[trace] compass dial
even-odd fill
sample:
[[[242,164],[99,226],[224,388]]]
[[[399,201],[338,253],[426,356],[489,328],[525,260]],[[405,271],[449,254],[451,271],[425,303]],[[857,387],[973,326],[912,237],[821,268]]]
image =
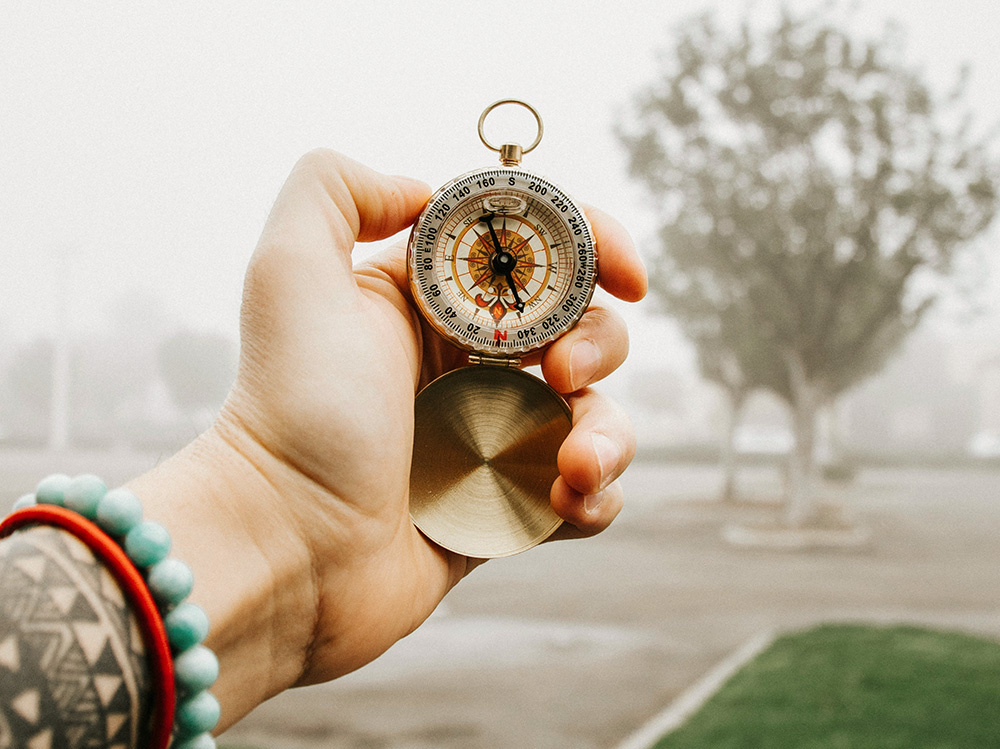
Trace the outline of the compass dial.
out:
[[[596,252],[591,229],[582,211],[559,187],[538,176],[516,168],[501,167],[474,171],[450,182],[435,193],[413,227],[408,250],[409,276],[414,297],[423,314],[440,333],[461,348],[487,355],[514,358],[523,353],[543,347],[570,329],[580,318],[592,297],[596,276]]]

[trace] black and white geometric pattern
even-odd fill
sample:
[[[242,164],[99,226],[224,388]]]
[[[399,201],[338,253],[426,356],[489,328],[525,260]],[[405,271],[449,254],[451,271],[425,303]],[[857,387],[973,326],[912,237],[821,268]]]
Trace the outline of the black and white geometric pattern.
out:
[[[33,528],[15,533],[0,543],[0,749],[128,749],[139,745],[148,731],[151,704],[148,666],[140,633],[116,582],[84,544],[66,532],[50,528]]]

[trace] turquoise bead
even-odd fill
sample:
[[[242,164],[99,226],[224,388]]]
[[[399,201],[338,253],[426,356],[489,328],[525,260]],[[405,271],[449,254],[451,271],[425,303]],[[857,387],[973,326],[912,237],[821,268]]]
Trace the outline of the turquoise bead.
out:
[[[216,749],[217,745],[214,739],[210,733],[206,732],[192,737],[171,743],[171,749]]]
[[[12,511],[34,506],[38,503],[34,494],[25,494],[18,498],[13,504]]]
[[[219,662],[213,651],[202,645],[197,645],[175,657],[174,662],[174,668],[175,682],[182,692],[188,694],[195,694],[211,687],[217,679],[219,674]]]
[[[107,487],[103,480],[93,474],[85,474],[74,477],[64,491],[64,506],[78,513],[91,520],[95,520],[99,502],[107,492]]]
[[[193,574],[189,566],[180,560],[173,558],[168,558],[157,563],[150,568],[147,577],[147,585],[157,601],[168,604],[172,606],[181,603],[190,593],[194,584]]]
[[[207,614],[197,605],[190,603],[182,603],[164,616],[164,624],[171,647],[177,652],[183,652],[203,642],[208,635],[209,627],[209,620]]]
[[[63,506],[64,498],[64,494],[72,479],[68,476],[64,474],[52,474],[42,479],[37,486],[35,493],[38,504],[47,504],[59,506]]]
[[[210,692],[202,691],[188,699],[180,701],[175,713],[175,725],[182,736],[186,736],[211,731],[218,723],[221,713],[221,709],[217,699]]]
[[[96,515],[97,524],[106,532],[112,535],[123,536],[139,524],[142,518],[142,506],[140,501],[134,493],[125,488],[117,488],[107,492],[98,504]]]
[[[125,537],[123,547],[130,559],[139,567],[149,567],[166,558],[170,550],[171,542],[169,534],[164,527],[157,523],[150,521],[143,521],[130,530]]]

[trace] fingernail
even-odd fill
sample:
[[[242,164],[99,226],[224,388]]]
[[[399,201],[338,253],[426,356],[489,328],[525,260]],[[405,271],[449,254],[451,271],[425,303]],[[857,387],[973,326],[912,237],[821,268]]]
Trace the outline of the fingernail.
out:
[[[600,489],[604,489],[613,477],[611,472],[616,468],[620,459],[620,452],[616,444],[609,438],[602,434],[593,434],[592,443],[598,464],[600,476]]]
[[[584,509],[587,514],[591,514],[599,508],[605,497],[605,492],[602,490],[595,494],[585,495],[584,498]]]
[[[570,353],[569,364],[571,388],[577,390],[588,384],[596,373],[600,360],[599,350],[590,340],[581,340],[574,344]]]

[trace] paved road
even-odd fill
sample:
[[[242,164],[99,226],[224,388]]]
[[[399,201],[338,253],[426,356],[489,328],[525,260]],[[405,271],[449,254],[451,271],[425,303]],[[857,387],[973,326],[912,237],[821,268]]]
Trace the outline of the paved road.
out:
[[[824,620],[910,621],[1000,635],[1000,473],[968,471],[867,471],[845,495],[849,507],[874,530],[874,545],[864,551],[792,553],[733,549],[719,538],[725,523],[766,517],[778,483],[772,471],[755,468],[745,484],[753,502],[733,509],[711,501],[718,476],[708,467],[638,464],[626,474],[629,506],[610,531],[586,542],[550,544],[523,555],[486,564],[458,586],[439,613],[374,664],[332,684],[291,691],[267,703],[226,734],[223,741],[277,749],[348,748],[439,749],[516,747],[558,749],[612,748],[745,639],[766,628],[793,628]]]

